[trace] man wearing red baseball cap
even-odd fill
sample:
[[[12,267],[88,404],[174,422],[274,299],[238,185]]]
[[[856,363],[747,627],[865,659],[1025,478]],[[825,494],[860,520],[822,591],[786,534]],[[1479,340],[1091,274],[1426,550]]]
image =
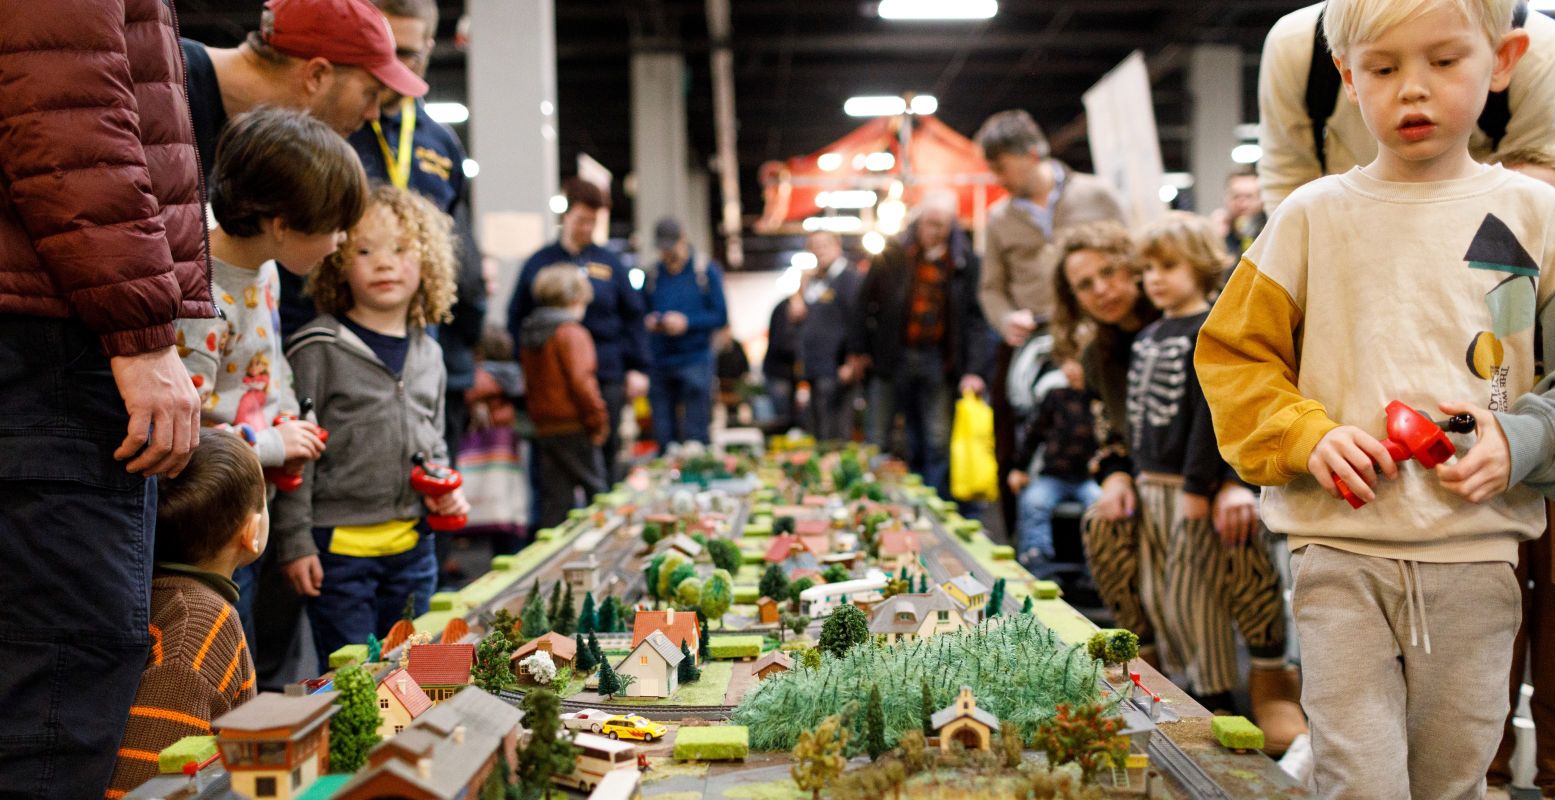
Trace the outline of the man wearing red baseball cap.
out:
[[[264,104],[303,109],[346,137],[379,114],[379,93],[386,88],[402,96],[420,97],[428,90],[425,82],[396,58],[394,36],[383,14],[366,0],[267,0],[259,26],[238,48],[217,49],[186,39],[181,42],[185,56],[187,80],[199,154],[207,171],[214,160],[214,144],[228,117]]]

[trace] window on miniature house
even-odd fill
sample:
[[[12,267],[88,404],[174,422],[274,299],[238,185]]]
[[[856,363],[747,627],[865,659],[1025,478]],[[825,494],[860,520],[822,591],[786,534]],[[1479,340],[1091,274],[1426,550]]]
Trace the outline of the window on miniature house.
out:
[[[388,698],[380,698],[379,701],[380,708],[385,710],[390,708],[390,704]]]
[[[640,657],[640,664],[645,666],[649,664],[649,656],[644,655]]]
[[[295,769],[291,772],[290,779],[291,779],[290,788],[294,791],[298,789],[301,783],[301,772],[300,767]]]
[[[272,777],[260,777],[255,779],[255,793],[257,797],[275,797],[277,794],[276,778]]]
[[[401,725],[394,725],[394,733],[397,735],[403,732],[405,726]]]
[[[949,614],[947,610],[939,610],[937,613],[937,621],[940,623],[945,623],[949,621]]]
[[[260,765],[273,766],[281,766],[286,763],[287,749],[285,742],[262,742],[257,745],[257,752],[256,763]]]

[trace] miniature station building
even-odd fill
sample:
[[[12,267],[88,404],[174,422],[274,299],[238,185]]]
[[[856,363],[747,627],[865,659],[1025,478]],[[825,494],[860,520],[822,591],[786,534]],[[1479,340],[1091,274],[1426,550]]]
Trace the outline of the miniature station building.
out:
[[[968,624],[974,625],[983,621],[983,611],[986,605],[990,589],[968,573],[964,573],[943,584],[941,588],[964,609]]]
[[[641,640],[630,653],[615,669],[619,675],[632,675],[635,679],[626,689],[624,695],[630,697],[668,697],[678,689],[678,665],[685,659],[680,649],[661,630],[654,630]],[[695,646],[690,644],[689,649],[695,659]]]
[[[411,646],[407,669],[412,677],[435,705],[453,696],[470,683],[470,675],[475,662],[475,645],[468,643],[453,644],[422,644]]]
[[[412,722],[433,706],[433,702],[406,669],[395,667],[381,675],[377,681],[376,692],[379,706],[380,724],[377,732],[380,737],[386,739],[398,734],[410,726]]]
[[[969,687],[963,686],[952,704],[932,715],[930,722],[939,739],[939,746],[942,751],[949,751],[954,743],[959,742],[967,751],[976,750],[987,751],[991,749],[992,735],[999,727],[999,721],[994,715],[977,707],[975,698]]]
[[[330,719],[338,710],[333,692],[312,695],[292,696],[265,692],[213,721],[222,762],[230,777],[232,792],[258,800],[290,800],[301,794],[328,770]]]
[[[790,671],[793,667],[793,661],[789,654],[780,650],[772,650],[760,657],[752,666],[752,671],[758,680],[763,680],[774,675]]]
[[[510,658],[512,670],[518,678],[526,680],[530,677],[527,668],[520,662],[537,652],[546,652],[557,667],[570,666],[575,662],[578,648],[574,639],[551,631],[541,636],[531,640],[515,650]]]
[[[598,585],[598,574],[599,566],[596,557],[591,553],[584,559],[568,562],[563,565],[563,580],[572,593],[580,597],[586,593],[594,591]]]
[[[883,638],[886,644],[906,642],[969,627],[961,606],[941,588],[933,587],[929,593],[905,593],[894,595],[874,608],[869,624],[869,633]]]
[[[664,635],[678,653],[681,644],[685,643],[697,665],[701,663],[698,653],[701,634],[700,626],[695,613],[670,609],[662,611],[650,611],[644,610],[636,612],[633,623],[633,633],[631,645],[634,651],[652,632],[659,631]]]

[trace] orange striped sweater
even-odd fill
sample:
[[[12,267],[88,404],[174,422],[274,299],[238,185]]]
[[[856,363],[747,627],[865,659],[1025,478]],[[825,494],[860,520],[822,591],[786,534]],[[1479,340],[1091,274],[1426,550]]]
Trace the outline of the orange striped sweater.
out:
[[[158,572],[152,583],[151,624],[152,647],[127,725],[107,798],[119,798],[158,773],[158,753],[185,736],[213,734],[210,721],[255,696],[254,670],[237,612],[224,594],[212,587],[221,576],[207,575],[207,581],[187,574]]]

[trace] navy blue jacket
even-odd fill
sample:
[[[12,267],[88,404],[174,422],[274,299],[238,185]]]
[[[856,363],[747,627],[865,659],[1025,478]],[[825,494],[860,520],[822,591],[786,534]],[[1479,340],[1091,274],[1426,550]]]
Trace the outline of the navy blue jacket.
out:
[[[721,270],[716,263],[707,263],[705,274],[705,285],[699,285],[693,261],[688,261],[678,273],[671,273],[661,260],[655,267],[656,277],[650,278],[645,290],[648,312],[653,313],[679,312],[687,316],[687,330],[677,337],[655,332],[649,336],[654,366],[659,369],[672,369],[712,360],[712,334],[727,325],[727,315]]]
[[[643,325],[644,307],[642,294],[631,286],[628,271],[613,252],[592,244],[575,256],[556,242],[536,252],[525,262],[509,306],[507,326],[515,342],[519,341],[523,322],[535,307],[532,292],[533,281],[540,270],[557,263],[573,263],[585,270],[591,281],[594,297],[581,322],[593,337],[598,361],[597,375],[601,383],[623,382],[625,371],[632,370],[647,372],[650,364],[646,330]]]
[[[822,378],[835,379],[839,368],[848,353],[849,331],[858,309],[857,304],[863,276],[855,265],[850,264],[836,278],[829,280],[825,291],[816,302],[808,305],[806,317],[799,327],[798,342],[798,356],[805,378],[813,382]],[[830,265],[824,265],[819,269],[828,269]]]

